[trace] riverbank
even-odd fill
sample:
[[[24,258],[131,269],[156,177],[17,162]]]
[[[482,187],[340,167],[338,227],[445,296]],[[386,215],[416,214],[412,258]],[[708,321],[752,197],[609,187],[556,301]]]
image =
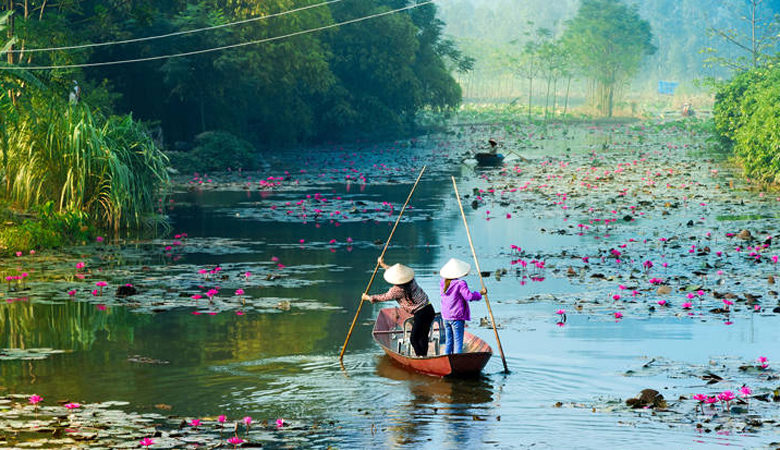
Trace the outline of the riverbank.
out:
[[[6,257],[27,254],[33,254],[42,250],[60,249],[66,246],[82,244],[90,240],[96,235],[96,228],[90,224],[81,216],[75,213],[56,213],[49,204],[34,211],[26,211],[13,208],[9,204],[0,202],[0,256]]]

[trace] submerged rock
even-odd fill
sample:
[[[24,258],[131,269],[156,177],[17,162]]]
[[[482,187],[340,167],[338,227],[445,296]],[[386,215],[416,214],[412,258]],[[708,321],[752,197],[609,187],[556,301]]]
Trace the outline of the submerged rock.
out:
[[[754,238],[753,237],[750,231],[746,229],[742,229],[737,235],[738,238],[744,240],[751,240]]]
[[[644,408],[650,408],[667,409],[667,403],[662,395],[657,391],[653,389],[643,389],[637,398],[631,398],[626,400],[626,405],[635,409]]]

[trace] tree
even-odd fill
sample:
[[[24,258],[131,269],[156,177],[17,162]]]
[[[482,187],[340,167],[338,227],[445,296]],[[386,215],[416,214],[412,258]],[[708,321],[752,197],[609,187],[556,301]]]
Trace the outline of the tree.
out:
[[[517,69],[520,74],[527,79],[529,83],[528,98],[528,117],[531,118],[531,112],[533,96],[533,81],[543,68],[542,61],[540,57],[540,50],[544,42],[548,42],[552,36],[552,32],[548,29],[544,28],[537,28],[534,33],[529,32],[523,33],[531,39],[526,40],[522,47],[519,60],[517,62]],[[527,22],[527,25],[532,26],[534,22]]]
[[[224,84],[220,82],[226,75],[216,63],[215,55],[203,54],[179,58],[173,58],[166,61],[159,69],[164,75],[164,82],[170,89],[171,95],[175,95],[179,102],[184,106],[183,110],[191,110],[198,111],[199,125],[198,132],[202,133],[215,126],[212,120],[207,121],[206,112],[206,103],[213,105],[224,97]],[[189,5],[172,20],[175,29],[192,29],[219,25],[226,22],[222,13],[205,2]],[[176,51],[182,51],[186,48],[203,48],[224,44],[229,31],[220,30],[209,35],[202,35],[188,36],[183,40],[182,47],[175,47]]]
[[[575,63],[592,84],[592,97],[601,113],[611,118],[616,95],[621,87],[638,72],[643,58],[654,53],[657,48],[651,43],[653,36],[649,23],[639,17],[637,5],[627,6],[618,0],[584,0],[575,17],[566,22],[566,28],[562,40],[570,52]]]
[[[765,0],[748,0],[746,14],[740,14],[740,18],[747,27],[747,31],[736,26],[724,27],[709,27],[708,32],[724,41],[739,52],[739,57],[730,58],[718,55],[717,49],[710,47],[705,48],[703,52],[711,55],[705,62],[710,65],[717,64],[732,69],[742,71],[758,67],[774,58],[780,42],[780,15],[771,13],[771,4],[768,11],[761,8]]]

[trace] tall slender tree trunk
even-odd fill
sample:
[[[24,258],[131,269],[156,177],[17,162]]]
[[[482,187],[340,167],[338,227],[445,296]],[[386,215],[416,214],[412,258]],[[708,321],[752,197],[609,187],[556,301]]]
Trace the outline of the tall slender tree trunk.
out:
[[[563,113],[564,117],[566,116],[568,107],[569,94],[570,92],[571,76],[568,77],[565,99],[565,104]]]
[[[613,105],[614,91],[614,87],[615,86],[611,85],[608,88],[608,117],[612,119],[613,113]]]
[[[751,40],[752,48],[752,55],[753,67],[756,68],[758,64],[758,47],[756,35],[756,30],[757,26],[756,17],[757,10],[759,5],[763,0],[751,0],[751,26],[752,36]]]
[[[553,98],[552,107],[552,115],[555,116],[556,109],[557,105],[557,77],[553,79],[553,95],[552,100]]]
[[[546,120],[548,116],[548,112],[549,102],[550,92],[551,78],[547,78],[547,83],[545,101],[544,116]]]
[[[201,128],[201,132],[205,132],[206,131],[205,110],[205,102],[203,96],[204,95],[201,95],[200,100],[200,112]]]
[[[533,77],[529,77],[529,84],[528,105],[528,118],[530,121],[531,117],[531,106],[532,102],[533,82]]]

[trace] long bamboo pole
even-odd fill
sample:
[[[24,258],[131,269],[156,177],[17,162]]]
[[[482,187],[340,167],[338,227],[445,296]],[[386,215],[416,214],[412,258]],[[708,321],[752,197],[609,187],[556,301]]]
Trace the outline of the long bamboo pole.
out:
[[[393,236],[406,208],[409,203],[416,188],[427,166],[423,166],[397,218],[388,238],[380,255],[380,258],[383,258]],[[342,361],[347,346],[361,310],[364,302],[361,295],[361,300],[341,350],[339,357],[339,361]],[[378,260],[364,293],[367,294],[371,288],[380,266]]]
[[[452,182],[467,235],[469,244],[473,257],[482,288],[486,289],[473,243],[469,228],[458,190],[455,178],[452,176]],[[484,298],[489,314],[504,368],[504,372],[509,372],[494,318],[487,294],[485,294]]]

